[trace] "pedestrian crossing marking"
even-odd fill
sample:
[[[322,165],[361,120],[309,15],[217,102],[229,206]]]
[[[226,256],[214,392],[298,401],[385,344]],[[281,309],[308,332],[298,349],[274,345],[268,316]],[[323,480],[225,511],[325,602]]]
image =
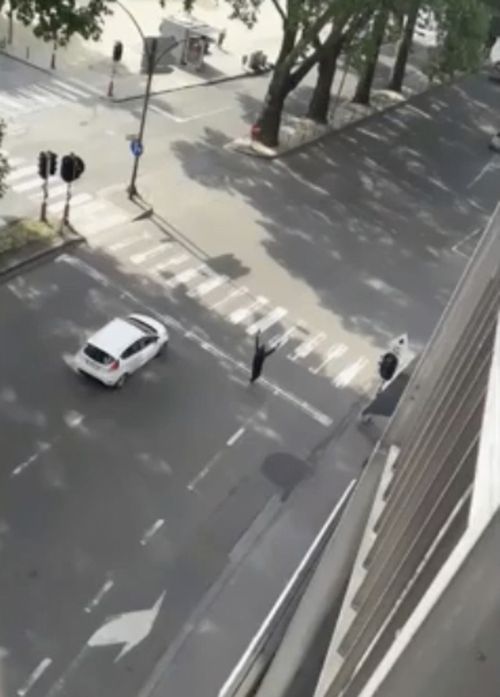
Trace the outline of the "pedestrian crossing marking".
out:
[[[52,186],[49,183],[49,200],[52,200],[61,195],[66,193],[67,189],[67,184],[63,184]],[[28,197],[30,201],[40,201],[43,196],[41,191]],[[40,186],[42,182],[41,178],[37,178]],[[18,191],[15,187],[11,187],[14,191]]]
[[[41,188],[43,180],[38,176],[25,182],[12,186],[12,190],[18,193],[29,191],[35,188]]]
[[[202,282],[196,287],[192,290],[187,293],[188,296],[192,298],[201,298],[223,285],[230,279],[224,275],[218,275],[214,277]]]
[[[252,336],[259,332],[264,332],[272,326],[283,319],[288,313],[286,309],[282,307],[277,307],[271,311],[263,318],[255,322],[247,328],[247,333]]]
[[[335,386],[339,388],[347,387],[352,381],[361,371],[367,365],[368,361],[365,357],[359,357],[355,362],[348,366],[337,375],[332,381]]]
[[[68,83],[67,83],[55,78],[53,78],[50,82],[51,85],[57,85],[65,90],[73,93],[79,96],[88,98],[90,96],[88,92],[85,92],[81,89]]]
[[[327,353],[325,358],[317,367],[308,369],[313,374],[317,374],[333,360],[340,357],[345,354],[347,350],[347,346],[344,344],[339,344],[333,346]]]
[[[268,299],[262,296],[260,296],[249,305],[237,309],[230,314],[229,319],[231,323],[235,324],[239,324],[253,314],[257,310],[263,306],[269,303]]]
[[[206,268],[206,265],[202,264],[199,266],[182,271],[177,274],[172,278],[167,281],[166,284],[169,288],[175,288],[182,284],[186,284],[187,283],[201,273],[202,269]]]
[[[80,233],[86,237],[90,237],[98,234],[114,226],[127,221],[128,215],[118,209],[116,209],[116,212],[112,213],[108,216],[101,218],[103,219],[85,220],[81,220],[78,224]],[[70,221],[71,219],[71,212],[70,214]]]
[[[315,350],[317,346],[321,343],[327,338],[325,333],[321,332],[320,333],[298,346],[292,354],[288,354],[291,361],[295,361],[299,358],[304,358],[306,357]]]
[[[27,166],[12,170],[6,177],[6,183],[9,184],[12,182],[19,180],[26,176],[31,176],[37,172],[37,167],[34,165],[27,165]]]
[[[234,289],[226,296],[209,307],[210,310],[220,309],[224,305],[234,298],[243,295],[248,292],[248,288],[245,286],[244,286]]]
[[[181,254],[176,256],[175,256],[168,260],[160,263],[153,267],[152,270],[153,272],[158,274],[172,266],[180,265],[190,259],[189,255],[185,254]]]
[[[71,198],[71,204],[70,204],[72,208],[92,200],[92,196],[86,193],[80,193]],[[55,214],[63,211],[66,204],[65,200],[52,203],[49,202],[48,209],[49,213]]]
[[[171,249],[173,245],[172,243],[163,242],[143,252],[135,254],[130,257],[130,261],[135,265],[141,264],[145,261],[153,256],[155,256],[160,252]]]
[[[101,211],[102,211],[109,207],[106,201],[91,198],[91,200],[83,205],[79,205],[76,209],[71,211],[72,213],[72,217],[74,220],[78,220],[84,217],[95,218],[98,213],[100,218]],[[71,207],[75,201],[72,198]]]

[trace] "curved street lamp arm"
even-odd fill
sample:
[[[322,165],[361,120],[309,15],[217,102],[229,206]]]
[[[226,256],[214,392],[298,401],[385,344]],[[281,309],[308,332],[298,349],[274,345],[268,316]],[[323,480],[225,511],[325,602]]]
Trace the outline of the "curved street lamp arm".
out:
[[[142,29],[134,16],[126,6],[119,0],[115,0],[116,4],[126,13],[134,24],[138,31],[144,42],[145,40],[145,36],[142,30]]]

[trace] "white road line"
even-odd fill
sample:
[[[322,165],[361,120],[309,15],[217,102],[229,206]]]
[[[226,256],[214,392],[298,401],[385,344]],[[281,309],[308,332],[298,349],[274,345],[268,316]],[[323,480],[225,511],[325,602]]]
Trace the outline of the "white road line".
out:
[[[93,199],[86,204],[77,207],[75,211],[71,211],[73,220],[77,220],[84,217],[93,218],[97,218],[96,214],[99,214],[99,218],[100,220],[101,211],[109,207],[109,205],[106,201],[98,199]]]
[[[19,157],[14,157],[10,158],[8,154],[9,153],[4,152],[4,156],[9,157],[9,164],[13,169],[16,168],[22,164],[26,161],[25,158]]]
[[[147,545],[150,540],[161,528],[165,523],[164,519],[158,519],[145,533],[142,539],[141,538],[140,544],[143,546]]]
[[[111,590],[114,585],[114,581],[109,578],[103,585],[89,603],[84,609],[84,612],[88,614],[92,612],[100,603],[106,594]]]
[[[246,428],[242,427],[236,431],[228,440],[226,443],[227,446],[230,447],[234,445],[244,433]]]
[[[9,184],[14,181],[21,179],[27,176],[31,176],[37,172],[37,167],[34,165],[28,165],[15,170],[12,170],[6,178],[6,183]]]
[[[150,233],[143,232],[140,236],[135,236],[125,239],[123,239],[113,244],[109,245],[108,249],[113,252],[121,251],[136,244],[141,241],[150,239]]]
[[[101,232],[126,221],[128,217],[125,213],[117,211],[116,213],[106,216],[99,220],[90,220],[86,222],[79,222],[79,232],[83,234],[87,237],[91,237],[100,233]],[[70,214],[70,221],[71,219],[71,212]]]
[[[224,107],[187,117],[177,117],[179,122],[184,123],[188,123],[197,120],[210,117],[216,115],[226,112],[235,110],[233,106],[229,107]]]
[[[170,288],[175,288],[182,284],[186,284],[187,283],[201,273],[205,269],[207,268],[205,264],[201,264],[199,265],[182,271],[177,274],[168,280],[165,284]]]
[[[149,107],[151,111],[162,116],[163,117],[173,121],[177,123],[182,123],[183,119],[174,115],[166,110],[167,109],[162,109],[156,105],[152,104]]]
[[[258,331],[264,332],[272,326],[283,319],[288,313],[286,309],[281,307],[277,307],[260,320],[254,323],[246,330],[249,335],[255,335]]]
[[[38,93],[34,86],[30,89],[19,90],[19,93],[29,100],[35,101],[44,105],[52,106],[56,106],[59,100],[55,100]]]
[[[7,97],[3,94],[0,94],[0,104],[6,104],[7,108],[12,108],[23,113],[29,113],[33,109],[26,105],[23,106],[20,100],[14,99]]]
[[[208,294],[217,288],[226,283],[229,279],[226,275],[218,275],[201,283],[195,288],[187,293],[188,297],[196,298],[200,298]]]
[[[291,361],[295,361],[300,358],[304,358],[308,356],[318,345],[326,339],[326,334],[322,332],[320,333],[298,346],[293,353],[288,355],[288,357]]]
[[[73,94],[67,90],[56,85],[52,84],[50,87],[50,92],[63,100],[64,103],[69,101],[75,103],[80,102],[79,97]]]
[[[295,325],[290,328],[286,330],[283,334],[277,334],[272,337],[269,342],[270,346],[278,345],[282,348],[290,341],[293,336],[298,330],[298,326]]]
[[[181,254],[173,257],[165,262],[162,262],[153,267],[151,270],[154,273],[160,273],[165,270],[173,266],[181,265],[190,259],[189,255],[185,254]]]
[[[194,491],[199,483],[206,477],[221,457],[221,452],[216,454],[198,474],[187,486],[188,491]]]
[[[135,254],[130,257],[131,262],[136,265],[141,264],[148,259],[162,251],[167,250],[172,248],[173,243],[163,242],[145,251]]]
[[[234,324],[239,324],[253,314],[257,310],[263,306],[269,303],[268,299],[260,295],[258,298],[249,305],[243,308],[239,308],[231,313],[229,316],[229,321]]]
[[[79,96],[88,98],[91,95],[87,92],[85,92],[81,89],[57,79],[53,78],[49,84],[53,84],[58,85],[64,89],[73,93]]]
[[[212,305],[210,305],[208,309],[213,310],[218,309],[235,297],[238,297],[248,292],[248,287],[244,286],[233,290],[226,296]]]
[[[339,344],[333,346],[328,352],[325,358],[317,367],[313,368],[310,367],[309,370],[312,374],[317,374],[330,362],[334,359],[340,357],[345,354],[347,350],[347,346],[343,344]]]
[[[332,381],[335,386],[339,388],[348,386],[351,381],[359,374],[368,363],[368,359],[364,357],[361,357],[354,362],[339,373]]]
[[[301,577],[310,564],[314,556],[333,527],[335,521],[356,484],[356,480],[352,479],[318,533],[312,542],[304,556],[263,622],[220,690],[217,697],[229,697],[230,694],[234,694],[234,689],[248,669],[250,660],[257,655],[276,618],[288,601],[289,596]]]
[[[70,215],[73,208],[93,200],[93,198],[90,194],[86,193],[81,193],[72,197],[70,204]],[[64,200],[53,203],[49,202],[48,209],[49,213],[53,213],[54,214],[62,212],[65,206],[65,200]]]
[[[41,188],[43,180],[38,176],[29,180],[13,186],[11,188],[14,192],[19,193],[29,191],[36,188]]]
[[[62,184],[55,186],[51,186],[49,183],[49,201],[53,200],[61,195],[66,193],[67,188],[67,184]],[[42,198],[42,192],[37,193],[28,197],[30,201],[40,201]]]
[[[49,668],[52,663],[52,658],[44,658],[39,664],[31,674],[21,688],[17,689],[17,695],[20,697],[24,697],[31,689],[40,678],[45,671]]]
[[[460,240],[456,244],[451,247],[451,251],[452,251],[465,257],[468,258],[468,256],[458,249],[465,243],[481,232],[482,228],[477,228]]]
[[[496,155],[492,155],[486,164],[482,168],[479,173],[475,176],[467,186],[467,190],[468,189],[472,188],[492,167],[493,162]],[[493,165],[493,169],[495,168]]]
[[[103,91],[98,89],[87,83],[79,79],[74,77],[67,78],[72,84],[77,85],[86,91],[86,95],[89,96],[90,93],[99,96],[104,96]],[[69,83],[65,83],[68,88],[70,87]]]
[[[44,100],[49,106],[53,107],[58,106],[64,104],[64,99],[60,96],[52,92],[43,86],[37,85],[32,85],[31,89],[37,92],[40,99]]]
[[[24,461],[15,467],[12,471],[10,476],[15,477],[19,475],[35,462],[36,462],[41,455],[46,452],[52,447],[50,443],[43,442],[39,446],[37,451]]]

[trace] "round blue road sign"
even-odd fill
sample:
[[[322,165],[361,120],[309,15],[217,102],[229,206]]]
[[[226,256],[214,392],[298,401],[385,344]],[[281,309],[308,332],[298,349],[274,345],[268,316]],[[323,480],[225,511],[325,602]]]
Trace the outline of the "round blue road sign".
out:
[[[137,157],[141,156],[143,153],[143,146],[141,142],[137,139],[133,139],[130,144],[130,148],[133,155]]]

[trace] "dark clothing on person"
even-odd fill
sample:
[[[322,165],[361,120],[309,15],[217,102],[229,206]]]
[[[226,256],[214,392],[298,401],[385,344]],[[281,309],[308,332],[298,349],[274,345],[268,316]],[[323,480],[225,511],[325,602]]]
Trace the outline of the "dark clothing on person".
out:
[[[255,343],[255,351],[252,363],[252,369],[250,381],[252,383],[256,381],[260,377],[265,360],[270,355],[276,350],[276,346],[269,349],[266,348],[265,344],[260,345],[260,337],[257,333]]]

